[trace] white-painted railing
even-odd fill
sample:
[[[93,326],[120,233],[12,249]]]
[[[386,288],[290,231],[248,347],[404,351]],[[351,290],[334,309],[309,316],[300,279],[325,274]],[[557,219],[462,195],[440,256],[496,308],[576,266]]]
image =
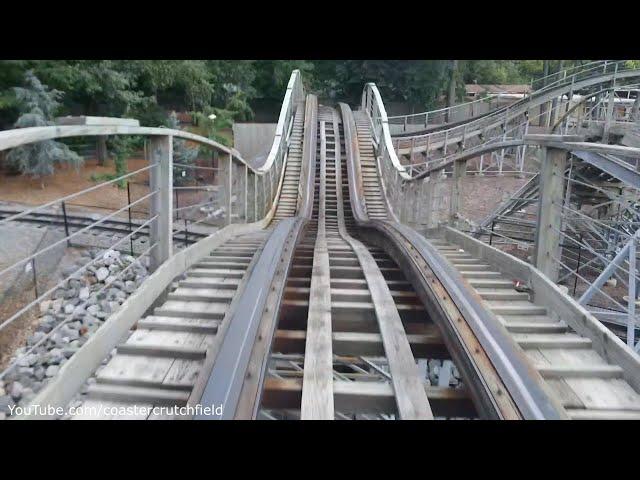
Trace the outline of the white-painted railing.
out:
[[[377,87],[374,83],[368,83],[365,86],[362,96],[361,107],[368,115],[371,121],[374,139],[378,146],[378,151],[377,155],[383,158],[384,163],[389,163],[394,167],[401,178],[409,180],[411,177],[407,172],[405,167],[401,164],[394,149],[389,127],[388,117],[381,96]]]
[[[520,130],[519,136],[529,134],[529,126],[537,126],[533,120],[538,120],[538,125],[547,128],[553,125],[553,118],[560,118],[569,107],[575,103],[571,99],[573,92],[580,88],[615,84],[616,80],[628,79],[640,77],[640,69],[627,68],[626,64],[616,63],[607,65],[606,70],[592,68],[586,69],[593,74],[586,78],[572,78],[560,86],[556,83],[532,94],[524,103],[518,102],[492,114],[454,127],[425,134],[394,138],[393,143],[397,154],[409,157],[411,165],[406,166],[411,176],[419,175],[430,161],[434,151],[439,150],[443,158],[451,155],[451,151],[467,148],[466,143],[475,142],[472,148],[475,148],[504,140],[516,130]],[[550,108],[536,110],[534,109],[552,101],[556,103]],[[421,154],[422,160],[414,161],[415,154]],[[558,89],[566,92],[562,94]]]
[[[489,93],[481,98],[447,107],[433,110],[404,115],[388,116],[389,125],[393,127],[392,134],[405,133],[412,131],[417,131],[431,127],[435,127],[449,123],[462,121],[470,119],[482,114],[486,114],[505,105],[505,102],[513,103],[519,99],[513,98],[513,94],[506,92],[498,92],[496,93]]]
[[[553,89],[566,82],[568,78],[574,77],[574,81],[592,76],[615,72],[630,68],[627,60],[599,60],[580,65],[577,65],[562,69],[558,71],[536,79],[532,79],[530,83],[532,91],[544,91],[549,89]]]
[[[50,213],[52,207],[63,206],[71,201],[102,188],[111,188],[116,182],[127,181],[140,174],[149,175],[149,187],[143,196],[73,232],[66,231],[66,236],[0,270],[0,283],[32,266],[34,275],[35,299],[20,306],[6,318],[0,318],[0,332],[53,294],[70,280],[84,273],[98,259],[93,259],[44,292],[39,291],[35,268],[37,257],[49,254],[56,247],[66,244],[86,233],[92,233],[119,214],[126,213],[135,205],[148,204],[148,219],[134,229],[129,218],[129,234],[104,248],[122,250],[135,236],[144,234],[143,229],[149,229],[149,240],[144,251],[138,253],[138,261],[149,256],[150,271],[155,271],[174,254],[173,237],[184,230],[174,230],[174,213],[216,204],[221,215],[222,222],[212,222],[219,227],[235,223],[261,222],[265,226],[275,213],[294,115],[298,107],[303,108],[304,92],[300,71],[296,70],[291,75],[283,101],[272,147],[266,162],[260,168],[254,168],[243,159],[237,150],[225,146],[208,138],[180,130],[135,126],[137,122],[103,119],[104,125],[64,125],[15,129],[0,132],[0,152],[24,145],[47,140],[75,137],[96,137],[114,135],[137,135],[147,137],[150,147],[146,149],[149,165],[135,171],[35,207],[25,209],[0,220],[0,226],[46,211]],[[203,145],[213,150],[218,159],[217,168],[177,164],[181,168],[191,168],[215,172],[213,185],[193,187],[175,186],[173,179],[173,138],[183,139]],[[178,206],[174,205],[173,197],[178,190],[200,188],[217,192],[217,200]],[[27,355],[46,341],[74,317],[70,315],[34,345],[30,345],[22,355]],[[0,375],[0,379],[16,366],[21,358],[15,358]],[[206,217],[194,223],[210,219]],[[125,268],[118,276],[127,272]],[[185,234],[188,227],[185,222]]]
[[[426,129],[430,126],[434,126],[472,119],[478,115],[487,114],[494,109],[494,113],[503,112],[506,107],[503,100],[509,98],[510,92],[499,92],[482,98],[444,108],[410,114],[389,117],[389,124],[397,127],[393,133],[407,132],[410,127],[414,130]],[[540,78],[530,81],[531,92],[523,98],[509,103],[511,108],[525,104],[541,94],[592,76],[597,76],[627,70],[631,68],[625,60],[618,61],[602,60],[576,66],[569,67]]]

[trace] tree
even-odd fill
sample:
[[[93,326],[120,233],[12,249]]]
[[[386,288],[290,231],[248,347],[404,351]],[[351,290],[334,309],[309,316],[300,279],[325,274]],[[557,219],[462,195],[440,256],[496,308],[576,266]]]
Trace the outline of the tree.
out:
[[[260,97],[270,99],[281,100],[290,77],[292,71],[298,69],[301,71],[303,80],[307,86],[312,86],[314,66],[313,62],[302,60],[261,60],[259,61],[254,61],[255,77],[253,84]]]
[[[455,105],[456,97],[456,89],[458,78],[458,60],[452,60],[450,68],[450,75],[448,91],[447,102],[447,107],[452,107]],[[452,112],[447,112],[447,122],[450,122],[452,119],[450,113]]]
[[[314,90],[321,94],[353,103],[359,103],[364,84],[368,82],[375,82],[386,101],[405,101],[417,106],[422,109],[431,107],[436,105],[440,97],[445,91],[448,80],[448,62],[437,60],[413,60],[409,61],[399,60],[343,60],[339,61],[321,60],[312,62],[314,66],[314,73],[313,84]]]
[[[23,174],[29,174],[36,178],[41,178],[54,173],[54,163],[74,165],[78,169],[84,160],[65,144],[51,140],[43,141],[14,148],[7,156],[7,160],[10,166]],[[59,99],[63,96],[63,92],[48,87],[41,82],[30,69],[25,75],[25,87],[14,88],[16,100],[20,106],[21,115],[14,125],[18,128],[45,126],[53,125],[53,117],[60,104]],[[44,189],[44,181],[42,180],[41,185]]]
[[[129,62],[110,60],[57,60],[53,61],[37,61],[33,67],[39,77],[54,88],[61,89],[69,93],[65,96],[65,108],[68,112],[76,114],[120,117],[130,115],[134,112],[144,110],[155,101],[149,93],[141,90],[138,85],[138,79],[131,65],[139,63],[135,61]]]
[[[128,159],[131,155],[140,139],[138,137],[125,135],[115,135],[107,140],[108,149],[110,153],[114,158],[115,174],[105,174],[94,176],[93,180],[97,181],[112,180],[123,176],[128,173]],[[116,182],[118,188],[125,188],[127,183],[127,179],[121,179]]]
[[[463,75],[465,83],[490,84],[500,84],[521,83],[529,80],[524,78],[523,72],[521,70],[521,62],[516,60],[473,60],[471,61],[466,61]]]
[[[199,154],[199,147],[188,147],[184,139],[174,137],[173,144],[173,163],[174,161],[173,173],[174,183],[177,185],[183,185],[192,181],[195,177],[195,169],[189,167],[194,166]],[[174,129],[181,129],[175,112],[172,112],[167,119],[167,127]]]

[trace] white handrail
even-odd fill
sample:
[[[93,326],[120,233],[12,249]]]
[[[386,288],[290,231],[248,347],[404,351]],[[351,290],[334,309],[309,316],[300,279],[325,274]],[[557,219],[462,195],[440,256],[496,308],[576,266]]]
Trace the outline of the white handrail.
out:
[[[511,130],[507,126],[515,121],[520,124],[519,118],[529,111],[532,105],[526,103],[522,104],[516,103],[491,115],[443,130],[417,135],[395,138],[396,149],[410,149],[432,145],[443,143],[452,143],[452,139],[469,138],[469,133],[473,131],[475,136],[480,132],[485,132],[503,125],[505,130]],[[594,85],[595,79],[602,78],[608,82],[611,78],[630,78],[640,76],[640,69],[630,68],[624,71],[619,69],[614,73],[610,72],[600,75],[592,76],[579,82],[568,82],[567,84],[577,88]],[[545,87],[545,96],[535,93],[540,103],[551,100],[549,90]],[[546,116],[551,112],[545,111]],[[558,107],[564,103],[559,102]]]
[[[118,135],[170,136],[192,141],[212,147],[221,152],[226,153],[246,166],[255,174],[262,176],[268,173],[278,157],[283,155],[286,148],[285,133],[294,113],[296,103],[304,98],[303,86],[299,70],[294,70],[291,75],[283,101],[272,147],[266,162],[260,168],[255,168],[245,161],[236,149],[227,147],[206,137],[185,131],[161,127],[147,127],[120,125],[67,125],[19,128],[10,130],[0,131],[0,151],[13,148],[30,143],[61,138],[91,136]]]
[[[388,117],[377,86],[373,83],[366,83],[362,99],[362,107],[368,114],[373,127],[373,132],[382,156],[388,158],[401,177],[406,180],[410,180],[411,176],[400,162],[394,149],[388,124]]]
[[[294,70],[289,80],[281,108],[278,121],[276,128],[274,140],[266,161],[258,170],[262,172],[268,171],[274,163],[279,155],[284,155],[284,150],[286,150],[286,143],[285,139],[288,127],[293,118],[298,102],[304,99],[304,94],[300,70]]]
[[[148,127],[113,125],[102,125],[80,126],[73,125],[69,126],[55,126],[29,127],[0,131],[0,151],[18,147],[27,144],[48,140],[53,140],[61,138],[94,136],[113,135],[169,136],[192,141],[212,147],[221,152],[229,154],[235,159],[246,165],[250,170],[259,175],[263,174],[247,163],[236,149],[227,147],[211,139],[185,131],[161,127]]]
[[[488,103],[490,109],[494,100],[498,105],[503,95],[509,95],[509,92],[492,93],[477,99],[438,109],[403,115],[389,116],[388,118],[390,125],[404,125],[404,132],[407,126],[412,125],[419,125],[424,124],[425,129],[430,124],[440,125],[451,122],[451,117],[455,111],[471,109],[471,116],[467,118],[472,118],[479,115],[480,113],[473,114],[474,106],[478,104],[484,104]],[[419,122],[417,118],[425,118]],[[491,111],[483,113],[490,113]]]
[[[511,107],[516,107],[523,103],[527,102],[543,93],[556,88],[563,84],[569,84],[594,73],[601,74],[620,72],[631,69],[626,67],[626,60],[618,61],[595,61],[584,65],[571,67],[535,80],[532,84],[554,77],[559,77],[558,79],[530,93],[527,97],[512,104]],[[400,124],[405,123],[410,124],[407,119],[422,116],[428,118],[446,112],[450,112],[462,108],[475,103],[486,102],[489,97],[485,97],[477,100],[456,105],[442,109],[428,111],[405,115],[388,117],[392,124]],[[491,117],[493,114],[503,112],[505,107],[496,109],[481,119],[475,121],[481,121]]]

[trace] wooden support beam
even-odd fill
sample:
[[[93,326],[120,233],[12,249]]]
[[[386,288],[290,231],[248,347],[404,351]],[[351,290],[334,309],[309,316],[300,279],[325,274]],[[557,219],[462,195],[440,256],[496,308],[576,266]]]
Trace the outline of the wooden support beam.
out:
[[[393,414],[396,408],[394,390],[390,384],[384,383],[357,381],[334,381],[335,411],[346,413]],[[424,393],[433,409],[435,416],[450,417],[471,417],[475,416],[473,404],[466,390],[444,387],[427,386],[423,384]],[[265,382],[262,405],[263,409],[297,409],[301,399],[302,385],[301,379],[284,379],[268,378]]]
[[[453,225],[457,219],[460,207],[462,203],[462,198],[463,190],[462,185],[464,178],[466,175],[466,160],[458,160],[454,162],[453,179],[450,204],[450,220]]]
[[[364,332],[334,332],[332,334],[332,347],[334,355],[344,355],[349,354],[365,356],[383,356],[385,352],[380,333]],[[449,354],[439,330],[433,325],[427,333],[407,334],[407,338],[415,358],[430,358],[449,359]],[[302,330],[277,330],[273,350],[283,353],[294,353],[303,351],[306,338],[306,332]]]
[[[325,123],[323,120],[320,125],[320,171],[318,231],[315,244],[313,259],[313,266],[310,289],[305,356],[304,381],[303,385],[301,409],[301,419],[334,419],[333,378],[333,360],[331,331],[332,327],[331,316],[330,269],[328,249],[325,230],[326,198],[326,146]]]
[[[156,245],[151,251],[151,259],[150,270],[154,271],[173,254],[172,240],[173,224],[173,167],[173,137],[168,135],[163,137],[150,137],[150,154],[149,163],[156,166],[150,169],[150,190],[158,192],[151,197],[150,216],[158,217],[150,223],[150,243]]]
[[[550,147],[545,147],[543,153],[543,160],[540,175],[540,197],[538,209],[538,221],[535,245],[535,265],[540,270],[553,282],[557,281],[559,273],[560,243],[560,230],[562,226],[562,210],[564,198],[564,173],[566,169],[567,157],[567,151]]]

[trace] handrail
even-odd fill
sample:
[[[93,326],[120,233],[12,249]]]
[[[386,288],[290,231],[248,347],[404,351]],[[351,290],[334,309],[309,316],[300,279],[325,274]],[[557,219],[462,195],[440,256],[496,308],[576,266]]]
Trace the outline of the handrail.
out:
[[[394,149],[388,124],[388,117],[378,89],[375,83],[367,83],[363,92],[362,99],[362,109],[368,113],[371,122],[375,140],[378,143],[379,155],[390,161],[403,179],[410,180],[411,176],[400,162]]]
[[[401,115],[389,116],[388,119],[390,121],[398,119],[410,118],[417,117],[425,115],[431,116],[434,114],[450,111],[456,108],[467,106],[473,104],[485,102],[491,99],[505,95],[510,93],[508,92],[498,92],[494,93],[489,93],[485,96],[477,99],[457,104],[447,107],[409,114]]]
[[[493,129],[500,128],[499,132],[485,140],[483,144],[507,140],[507,134],[525,135],[532,118],[528,118],[526,114],[532,106],[530,103],[519,106],[511,105],[499,113],[486,116],[451,128],[425,134],[396,138],[394,142],[396,151],[408,150],[412,151],[430,150],[436,148],[443,148],[443,155],[447,156],[447,146],[462,142],[463,148],[465,140],[475,137],[485,135]],[[576,89],[624,78],[640,77],[640,69],[632,69],[625,71],[600,75],[568,84],[570,89]],[[557,90],[536,96],[537,102],[541,104],[549,101],[557,96]],[[565,108],[567,102],[559,102],[556,106],[557,111]],[[414,177],[422,171],[414,171],[413,164],[409,174]],[[552,111],[545,111],[536,116],[541,118],[552,113]],[[515,127],[511,125],[514,121],[518,124]],[[479,149],[476,144],[473,149]],[[365,91],[369,87],[365,86]]]
[[[444,128],[448,125],[452,126],[478,118],[484,117],[504,108],[499,106],[500,100],[505,96],[510,94],[507,92],[500,92],[496,93],[491,93],[477,99],[438,109],[415,113],[388,117],[390,125],[402,126],[402,132],[392,133],[394,137],[410,136],[412,132],[407,132],[407,127],[424,125],[424,130],[429,129],[435,130]],[[489,103],[489,110],[486,112],[474,114],[474,105]],[[458,119],[452,119],[459,110],[468,110],[469,108],[472,114],[466,118]],[[491,102],[496,101],[496,107],[491,110]],[[418,121],[422,116],[423,120]]]
[[[0,131],[0,151],[9,149],[36,142],[61,138],[112,135],[170,136],[192,141],[209,146],[228,154],[245,165],[254,173],[260,176],[267,174],[279,155],[283,155],[286,145],[285,139],[287,130],[298,102],[304,99],[304,91],[300,71],[295,69],[291,75],[283,101],[272,147],[265,163],[260,168],[255,168],[246,161],[235,148],[227,147],[206,137],[181,130],[159,127],[145,127],[121,125],[66,125],[22,128]]]
[[[602,68],[604,74],[610,65],[615,69],[615,65],[626,62],[625,60],[620,61],[610,60],[597,60],[581,65],[576,65],[557,71],[536,79],[531,80],[530,84],[533,88],[534,84],[538,84],[542,83],[542,88],[556,83],[570,75],[579,74],[586,72],[598,71]],[[555,76],[559,78],[553,82],[549,82],[547,81]]]
[[[256,169],[243,159],[237,150],[223,145],[206,137],[185,131],[161,127],[147,127],[112,125],[74,126],[57,126],[29,127],[0,131],[0,151],[14,148],[31,143],[62,138],[113,135],[169,136],[192,141],[209,146],[228,154],[247,166],[254,173],[263,176],[266,172],[261,169]]]
[[[608,63],[604,71],[600,71],[600,68],[590,68],[552,83],[532,93],[526,98],[509,105],[481,115],[462,123],[458,122],[448,128],[444,128],[429,132],[417,132],[412,135],[401,134],[401,142],[422,142],[437,135],[453,136],[471,128],[480,128],[492,122],[507,122],[529,110],[532,106],[545,103],[560,95],[552,93],[558,89],[576,90],[594,84],[593,79],[601,79],[601,83],[612,80],[640,76],[640,69],[628,67],[622,62]],[[592,73],[586,77],[584,73]]]
[[[370,219],[365,215],[362,204],[361,179],[357,178],[358,149],[347,147],[356,144],[355,132],[349,119],[351,112],[347,105],[341,104],[344,125],[348,179],[350,199],[355,221],[360,227],[369,228],[385,237],[401,255],[412,262],[419,256],[433,272],[448,296],[443,299],[438,298],[438,303],[442,305],[450,299],[459,313],[465,320],[482,346],[521,414],[528,419],[555,419],[562,418],[557,407],[540,385],[540,379],[526,364],[525,357],[514,343],[507,335],[493,314],[483,307],[477,299],[465,291],[465,284],[460,276],[421,234],[395,220]],[[363,98],[363,107],[369,112],[373,110],[376,90],[374,84],[367,84],[369,95]],[[496,402],[485,393],[480,396],[484,399],[483,404],[490,405],[494,412],[501,411]],[[417,280],[420,284],[417,288],[433,289],[428,282]],[[483,380],[471,379],[472,382],[483,383]],[[443,318],[447,319],[448,315],[443,312]],[[381,111],[385,118],[383,105]]]
[[[625,61],[612,61],[596,61],[581,65],[569,67],[562,70],[531,81],[530,84],[532,91],[523,99],[513,103],[512,106],[520,102],[528,101],[530,96],[540,91],[544,91],[548,87],[555,87],[560,82],[568,77],[584,74],[586,72],[600,71],[602,69],[604,74],[609,69],[615,69],[615,65],[624,64]],[[451,113],[457,109],[465,108],[471,105],[477,104],[489,101],[497,97],[498,99],[503,95],[508,95],[508,92],[498,92],[478,99],[442,108],[404,115],[390,116],[389,120],[391,124],[410,124],[407,119],[425,116],[425,129],[428,125],[428,120],[439,114],[445,113],[446,123],[450,123],[450,119]],[[534,83],[543,82],[540,90],[534,91]],[[485,112],[482,116],[505,109],[501,107],[489,112]],[[559,76],[563,77],[547,84],[546,80]],[[473,115],[465,120],[470,120],[477,115]]]
[[[292,120],[297,104],[304,99],[304,90],[300,70],[294,70],[290,77],[282,104],[276,128],[274,140],[271,149],[265,162],[258,170],[264,172],[268,171],[276,160],[279,155],[283,155],[284,150],[286,150],[285,140],[289,125]]]

